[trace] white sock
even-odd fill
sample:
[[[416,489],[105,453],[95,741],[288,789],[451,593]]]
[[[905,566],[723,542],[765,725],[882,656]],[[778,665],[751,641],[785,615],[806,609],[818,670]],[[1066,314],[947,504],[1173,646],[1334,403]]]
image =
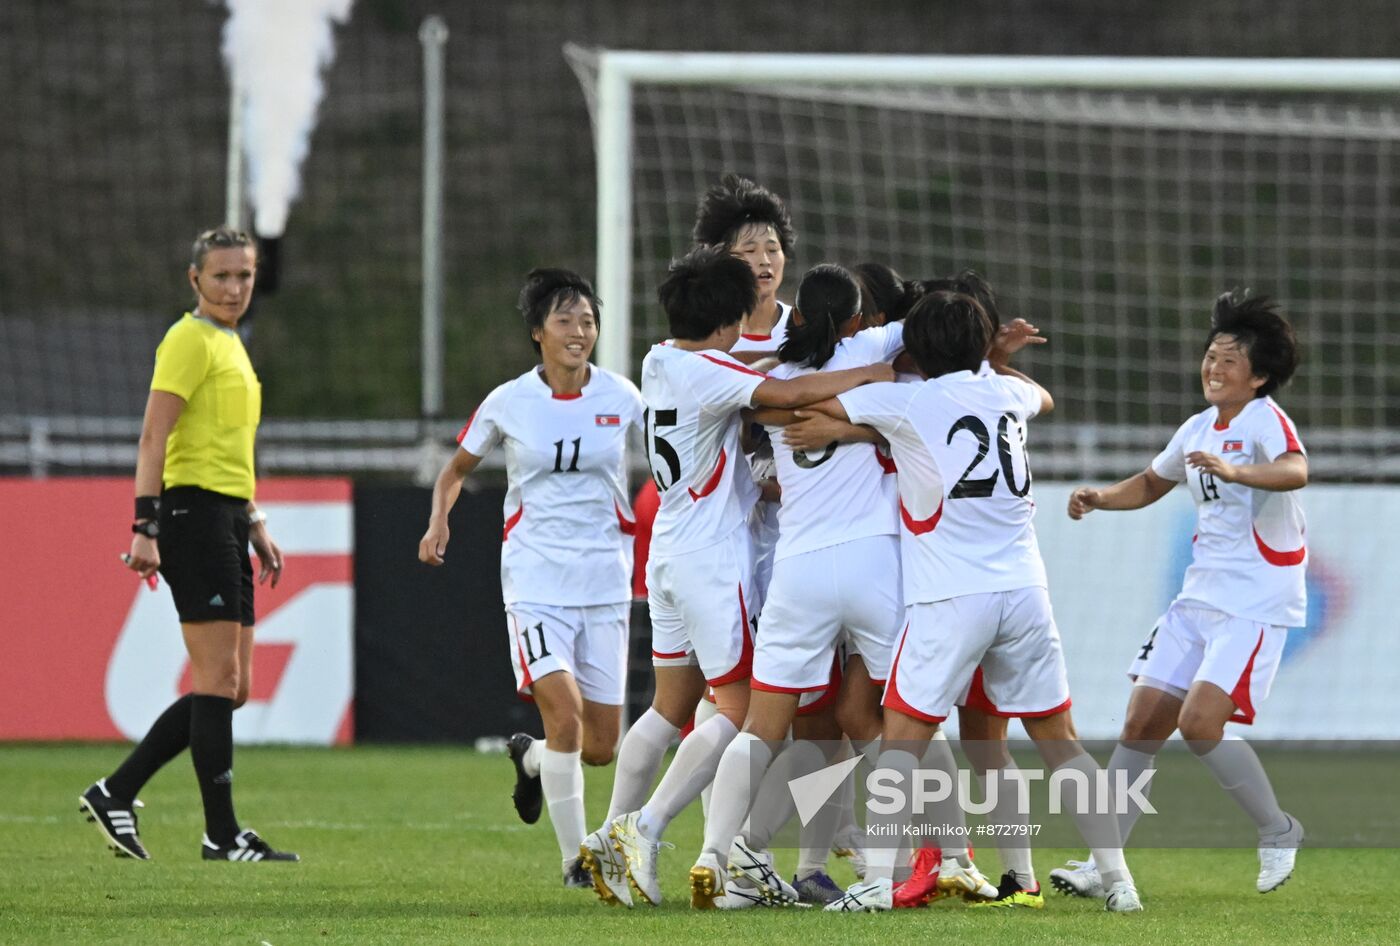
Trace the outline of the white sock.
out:
[[[1226,738],[1199,758],[1214,775],[1221,786],[1249,816],[1255,823],[1261,836],[1281,834],[1289,829],[1290,821],[1278,804],[1270,782],[1255,752],[1247,742],[1238,738]]]
[[[826,759],[820,748],[812,742],[802,740],[789,743],[777,756],[767,770],[754,798],[747,822],[741,831],[749,845],[756,850],[769,849],[773,838],[796,815],[796,805],[789,787],[789,781],[815,772],[826,764]]]
[[[526,775],[533,777],[540,775],[542,754],[545,748],[545,738],[533,739],[521,759],[521,765]]]
[[[611,821],[618,816],[638,809],[645,800],[653,784],[667,749],[679,731],[653,708],[649,708],[628,730],[617,756],[613,788],[607,820]]]
[[[866,883],[883,879],[892,881],[895,865],[911,818],[907,805],[901,805],[894,813],[884,814],[868,807],[867,820],[868,845]],[[892,773],[898,773],[899,779],[894,783],[907,793],[913,783],[913,773],[919,766],[919,759],[912,753],[904,749],[886,749],[880,753],[877,768]],[[866,800],[868,805],[874,798]]]
[[[695,709],[693,720],[693,727],[698,727],[718,713],[717,703],[702,697]],[[712,796],[713,782],[701,792],[702,815],[708,819],[710,801]],[[727,854],[727,846],[724,853]]]
[[[1100,782],[1100,768],[1092,757],[1082,752],[1051,772],[1052,804],[1055,798],[1054,785],[1060,785],[1059,797],[1064,811],[1069,811],[1078,829],[1090,848],[1093,860],[1102,876],[1105,887],[1111,887],[1113,883],[1132,880],[1123,854],[1117,819],[1112,813],[1113,790],[1106,782]],[[1082,778],[1064,777],[1062,773],[1077,772],[1082,773]]]
[[[957,764],[945,735],[939,729],[930,741],[920,763],[920,769],[943,772],[953,789],[945,800],[926,804],[922,817],[923,823],[934,826],[938,833],[913,840],[916,844],[921,840],[930,844],[937,843],[941,849],[942,859],[950,861],[956,859],[965,866],[969,865],[965,814],[959,801]]]
[[[987,783],[995,781],[997,794],[994,805],[986,816],[988,824],[1002,828],[995,839],[1004,870],[1012,874],[1023,890],[1034,890],[1037,885],[1033,870],[1028,827],[1028,812],[1020,805],[1020,772],[1013,760],[1002,767],[988,770],[979,780],[982,784],[985,797]]]
[[[542,750],[539,771],[544,797],[562,856],[567,860],[578,856],[579,848],[586,833],[584,802],[584,780],[581,763],[581,751],[559,752],[547,748]]]
[[[702,850],[716,854],[722,864],[726,863],[733,840],[749,812],[759,785],[773,758],[773,752],[764,741],[749,733],[740,733],[729,744],[722,756],[712,784],[713,793],[706,817]]]
[[[1155,771],[1155,754],[1144,753],[1120,743],[1115,746],[1109,761],[1108,768],[1111,789],[1116,792],[1121,779],[1127,779],[1121,784],[1132,785],[1146,771]],[[1116,800],[1114,810],[1118,812],[1117,817],[1121,842],[1126,846],[1130,834],[1142,813],[1136,804],[1126,803],[1120,806]],[[1149,779],[1142,792],[1143,797],[1149,797],[1153,781]]]
[[[659,841],[670,822],[712,782],[720,760],[726,748],[738,733],[738,728],[723,714],[713,717],[692,731],[682,742],[672,762],[650,799],[642,809],[638,824],[639,831],[652,841]]]

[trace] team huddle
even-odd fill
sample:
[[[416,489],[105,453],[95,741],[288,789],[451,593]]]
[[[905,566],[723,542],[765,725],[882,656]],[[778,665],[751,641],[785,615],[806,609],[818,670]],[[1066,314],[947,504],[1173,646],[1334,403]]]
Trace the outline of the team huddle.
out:
[[[730,909],[816,903],[841,913],[923,906],[939,896],[960,896],[976,909],[1043,908],[1018,793],[1003,790],[988,814],[1004,872],[995,885],[974,864],[957,792],[914,814],[871,807],[860,829],[850,779],[803,825],[798,870],[791,883],[776,872],[769,844],[795,810],[790,781],[857,757],[905,786],[920,772],[958,773],[942,724],[956,710],[969,766],[983,786],[1019,777],[1007,745],[1009,720],[1019,718],[1058,785],[1091,856],[1049,873],[1056,889],[1101,900],[1112,913],[1143,910],[1123,849],[1141,809],[1096,795],[1152,772],[1156,752],[1176,731],[1259,828],[1259,892],[1276,890],[1292,873],[1303,828],[1280,807],[1258,758],[1243,740],[1223,738],[1226,721],[1251,723],[1276,674],[1288,628],[1304,623],[1306,553],[1298,491],[1307,481],[1307,457],[1292,422],[1271,397],[1298,365],[1293,330],[1266,299],[1228,294],[1217,299],[1199,375],[1207,408],[1187,421],[1144,472],[1109,487],[1075,489],[1068,514],[1144,508],[1184,481],[1198,506],[1198,528],[1183,588],[1128,668],[1133,683],[1122,736],[1104,773],[1075,737],[1066,668],[1035,531],[1027,424],[1055,407],[1051,393],[1010,365],[1020,349],[1047,342],[1025,319],[1003,319],[993,290],[978,273],[908,282],[882,264],[816,265],[802,276],[791,307],[776,299],[796,238],[781,198],[733,174],[701,196],[691,252],[672,263],[658,293],[671,333],[644,356],[640,386],[588,362],[600,328],[600,304],[587,280],[568,270],[532,271],[519,304],[542,364],[492,391],[463,429],[456,454],[439,475],[420,559],[441,565],[448,546],[447,517],[466,477],[496,447],[504,447],[508,479],[502,539],[502,585],[517,689],[538,704],[546,737],[512,736],[516,810],[530,824],[547,805],[561,853],[564,882],[625,906],[663,901],[656,867],[668,825],[697,798],[705,805],[704,839],[688,878],[692,907]],[[658,499],[645,572],[655,683],[654,702],[621,739],[607,819],[592,832],[584,817],[582,765],[612,762],[623,706],[634,531],[626,480],[628,432],[641,434]],[[830,853],[848,857],[860,880],[844,891],[825,872]],[[658,784],[665,752],[693,719]]]

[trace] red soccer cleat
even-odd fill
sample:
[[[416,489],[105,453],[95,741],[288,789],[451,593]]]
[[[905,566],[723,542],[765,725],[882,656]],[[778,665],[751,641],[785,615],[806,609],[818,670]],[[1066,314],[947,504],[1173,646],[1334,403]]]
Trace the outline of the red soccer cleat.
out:
[[[921,847],[915,853],[912,860],[913,871],[908,879],[895,885],[893,891],[893,905],[895,909],[908,908],[916,908],[926,906],[939,896],[937,885],[941,863],[941,852],[939,848],[929,847]]]

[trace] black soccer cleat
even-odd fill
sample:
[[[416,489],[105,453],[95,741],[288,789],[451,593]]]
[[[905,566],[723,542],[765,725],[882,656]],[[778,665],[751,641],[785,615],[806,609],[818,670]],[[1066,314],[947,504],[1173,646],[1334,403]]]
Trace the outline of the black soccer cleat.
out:
[[[543,796],[541,779],[538,774],[531,776],[526,774],[524,767],[524,756],[535,740],[526,733],[515,733],[508,741],[508,754],[516,769],[516,781],[512,794],[512,800],[519,816],[525,824],[534,824],[539,820],[542,808]]]
[[[252,829],[245,829],[237,834],[229,845],[221,846],[215,844],[205,835],[202,845],[202,856],[204,860],[219,861],[280,861],[295,862],[300,860],[298,854],[274,850],[259,836]]]
[[[592,874],[581,856],[573,859],[564,870],[563,885],[567,888],[593,889],[593,883]]]
[[[108,845],[118,856],[146,860],[151,858],[139,839],[134,802],[115,799],[107,790],[104,778],[97,781],[80,796],[80,812],[85,813],[88,821],[97,825]]]

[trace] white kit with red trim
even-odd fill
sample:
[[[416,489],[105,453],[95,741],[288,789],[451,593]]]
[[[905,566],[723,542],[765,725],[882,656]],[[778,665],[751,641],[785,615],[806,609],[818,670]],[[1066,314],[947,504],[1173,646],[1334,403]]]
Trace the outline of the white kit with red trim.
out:
[[[1302,627],[1306,620],[1306,571],[1305,519],[1298,491],[1270,492],[1224,481],[1186,466],[1186,456],[1194,450],[1214,454],[1235,465],[1268,463],[1289,452],[1306,453],[1292,421],[1269,396],[1253,400],[1225,427],[1219,426],[1214,406],[1188,419],[1152,463],[1152,470],[1164,479],[1186,483],[1197,507],[1198,523],[1192,559],[1177,600],[1201,602],[1224,613],[1268,625]]]
[[[768,427],[783,495],[778,519],[780,530],[775,559],[781,559],[865,537],[899,534],[895,464],[870,443],[830,444],[822,451],[796,451],[782,442],[782,428]],[[902,322],[865,330],[840,342],[830,360],[819,370],[836,371],[891,361],[903,349]],[[772,378],[784,380],[812,374],[817,370],[784,362],[769,372]]]
[[[754,391],[766,378],[719,350],[691,352],[666,344],[653,346],[643,361],[641,389],[647,408],[645,436],[650,466],[661,496],[652,534],[651,557],[674,555],[701,549],[724,541],[745,521],[759,495],[740,447],[740,409],[751,406]]]
[[[750,351],[775,352],[785,339],[790,313],[793,307],[778,300],[779,315],[769,334],[742,334],[730,350],[731,354]]]
[[[1025,449],[1026,423],[1040,409],[1040,392],[1017,378],[960,371],[918,383],[876,383],[843,393],[838,397],[852,422],[871,425],[888,439],[897,469],[905,606],[960,596],[1046,585],[1046,577],[1032,522],[1031,476]]]
[[[631,520],[625,454],[628,430],[642,426],[644,404],[636,387],[622,376],[592,365],[589,379],[578,396],[555,396],[537,367],[493,390],[457,437],[462,449],[482,458],[501,445],[505,446],[508,489],[505,499],[501,575],[504,604],[527,603],[579,607],[630,602],[634,524]]]

